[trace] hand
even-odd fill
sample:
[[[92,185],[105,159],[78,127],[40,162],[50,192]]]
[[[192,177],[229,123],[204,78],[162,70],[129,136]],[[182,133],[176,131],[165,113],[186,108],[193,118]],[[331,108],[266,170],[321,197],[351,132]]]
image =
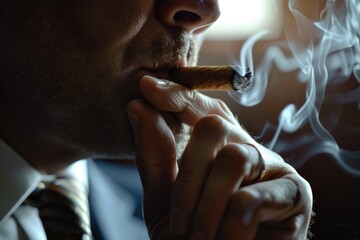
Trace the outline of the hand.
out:
[[[287,164],[275,153],[255,142],[240,126],[238,122],[226,106],[221,101],[209,98],[195,91],[190,91],[175,83],[160,81],[160,83],[149,77],[144,77],[139,84],[144,100],[134,100],[128,104],[129,119],[133,126],[138,156],[137,163],[144,190],[144,215],[151,239],[176,239],[192,237],[198,239],[305,239],[310,218],[312,203],[311,189],[306,181],[300,177],[292,167]],[[174,132],[175,122],[188,124],[192,129],[191,136],[178,166],[176,159],[176,142]],[[168,113],[172,113],[175,119],[169,120]]]

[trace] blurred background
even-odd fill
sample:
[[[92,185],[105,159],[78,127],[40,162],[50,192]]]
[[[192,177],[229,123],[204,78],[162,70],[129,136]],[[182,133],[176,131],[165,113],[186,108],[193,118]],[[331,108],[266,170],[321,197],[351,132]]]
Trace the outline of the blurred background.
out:
[[[274,45],[279,46],[285,56],[291,56],[294,52],[289,39],[303,41],[312,39],[314,45],[326,44],[315,25],[329,12],[321,12],[329,4],[333,4],[335,18],[329,20],[331,28],[339,23],[339,28],[334,30],[342,33],[334,41],[345,42],[350,39],[359,42],[359,30],[343,27],[353,22],[354,26],[359,26],[360,5],[359,1],[319,1],[305,0],[300,1],[238,0],[224,0],[219,2],[223,13],[219,20],[209,31],[205,37],[200,56],[199,65],[225,65],[238,63],[240,52],[247,39],[266,28],[270,34],[256,42],[252,51],[253,67],[256,82],[266,85],[265,95],[259,103],[247,106],[236,101],[225,92],[203,92],[208,95],[223,99],[237,116],[242,125],[258,140],[281,154],[287,162],[294,166],[302,176],[310,182],[314,196],[314,212],[313,239],[360,239],[360,104],[359,79],[353,76],[360,73],[357,69],[359,65],[359,47],[344,47],[345,58],[338,57],[335,53],[329,53],[330,60],[326,60],[329,75],[322,92],[320,90],[321,72],[314,68],[314,82],[318,88],[314,95],[318,125],[309,123],[315,111],[304,112],[304,122],[295,131],[277,131],[283,110],[290,104],[299,110],[311,96],[307,89],[309,85],[306,81],[302,81],[301,73],[304,69],[283,70],[282,66],[272,65],[268,74],[268,82],[257,75],[257,71],[263,63],[267,50]],[[350,12],[357,8],[355,16],[341,15],[342,12]],[[318,131],[325,131],[327,136],[317,138]],[[316,105],[322,94],[324,94],[322,105]],[[341,100],[352,95],[352,100],[346,101]],[[329,66],[338,66],[333,72]],[[273,138],[279,132],[278,140]],[[351,31],[352,36],[344,36]],[[348,62],[346,67],[340,62]],[[319,56],[324,50],[320,47]],[[349,68],[350,72],[346,72],[345,68]]]

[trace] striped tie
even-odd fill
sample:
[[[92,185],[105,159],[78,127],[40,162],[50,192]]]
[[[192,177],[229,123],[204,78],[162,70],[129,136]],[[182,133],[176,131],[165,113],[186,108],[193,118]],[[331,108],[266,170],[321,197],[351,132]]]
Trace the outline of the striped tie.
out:
[[[38,192],[36,193],[39,211],[39,215],[43,224],[48,239],[53,240],[61,239],[82,240],[91,240],[92,238],[90,223],[89,210],[87,194],[87,189],[79,181],[72,177],[64,176],[52,181],[40,184]]]

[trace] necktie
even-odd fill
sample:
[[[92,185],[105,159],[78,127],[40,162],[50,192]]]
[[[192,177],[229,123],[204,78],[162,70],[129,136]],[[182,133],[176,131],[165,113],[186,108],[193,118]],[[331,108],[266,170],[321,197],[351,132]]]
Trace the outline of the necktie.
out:
[[[37,203],[39,211],[39,215],[42,222],[48,239],[51,240],[63,239],[76,240],[88,240],[92,239],[90,224],[89,209],[86,188],[78,181],[74,177],[64,176],[48,182],[41,183],[37,191],[33,195],[32,199]]]

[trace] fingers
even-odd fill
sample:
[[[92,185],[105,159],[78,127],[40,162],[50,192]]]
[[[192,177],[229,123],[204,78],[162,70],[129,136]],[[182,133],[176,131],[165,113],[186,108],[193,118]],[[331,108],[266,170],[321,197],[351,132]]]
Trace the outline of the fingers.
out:
[[[193,224],[192,223],[193,232],[201,232],[208,239],[215,239],[217,232],[222,220],[231,196],[238,191],[239,187],[244,183],[252,181],[256,178],[258,178],[264,166],[261,157],[255,148],[248,145],[231,143],[224,147],[218,154],[210,172],[195,214],[195,218]]]
[[[133,100],[128,105],[127,109],[130,122],[133,128],[134,136],[136,144],[136,150],[138,155],[136,161],[144,190],[144,214],[146,217],[147,224],[151,226],[157,216],[161,216],[161,213],[167,210],[170,200],[171,191],[177,174],[177,169],[174,136],[160,113],[149,106],[141,100]]]
[[[217,116],[212,115],[201,119],[194,127],[193,134],[183,155],[177,179],[174,188],[172,196],[172,202],[173,212],[170,219],[170,228],[176,234],[180,235],[186,232],[191,226],[191,230],[202,231],[212,239],[215,237],[217,227],[221,221],[222,215],[228,202],[228,199],[244,180],[248,182],[253,180],[259,176],[263,167],[263,163],[257,150],[252,145],[234,144],[230,142],[241,140],[234,126],[226,121]],[[188,219],[195,219],[190,223]]]
[[[140,82],[140,88],[145,101],[136,100],[129,104],[129,119],[134,122],[138,156],[137,162],[144,188],[144,208],[147,224],[153,234],[157,232],[156,221],[159,229],[165,225],[166,231],[157,235],[174,233],[179,237],[187,237],[189,232],[208,239],[298,239],[305,238],[311,210],[312,197],[310,188],[291,167],[287,167],[280,156],[256,143],[238,124],[236,120],[222,102],[208,98],[201,94],[187,89],[177,84],[145,76]],[[173,134],[159,111],[169,112],[176,116],[175,122],[179,121],[193,127],[192,135],[182,157],[177,178],[175,142]],[[266,175],[261,175],[266,161]],[[158,217],[166,215],[160,222]],[[166,214],[171,209],[171,215]]]
[[[228,129],[230,124],[227,123],[216,116],[210,116],[201,119],[195,127],[192,135],[182,157],[178,175],[172,195],[172,208],[173,208],[170,220],[170,229],[176,234],[181,234],[185,233],[190,224],[189,221],[192,217],[201,194],[204,183],[212,163],[218,151],[226,142],[230,131]]]
[[[308,222],[308,217],[309,212],[305,209],[300,208],[305,205],[298,202],[302,194],[301,189],[295,182],[285,177],[274,180],[255,184],[244,187],[237,191],[231,198],[218,237],[218,239],[238,239],[240,235],[244,240],[257,239],[305,239]]]
[[[192,126],[201,118],[210,114],[217,114],[233,124],[238,125],[238,122],[226,105],[221,100],[210,98],[196,91],[190,90],[180,85],[170,81],[157,79],[149,76],[144,76],[140,82],[140,89],[144,98],[154,107],[162,111],[173,112],[179,119],[182,122]]]

